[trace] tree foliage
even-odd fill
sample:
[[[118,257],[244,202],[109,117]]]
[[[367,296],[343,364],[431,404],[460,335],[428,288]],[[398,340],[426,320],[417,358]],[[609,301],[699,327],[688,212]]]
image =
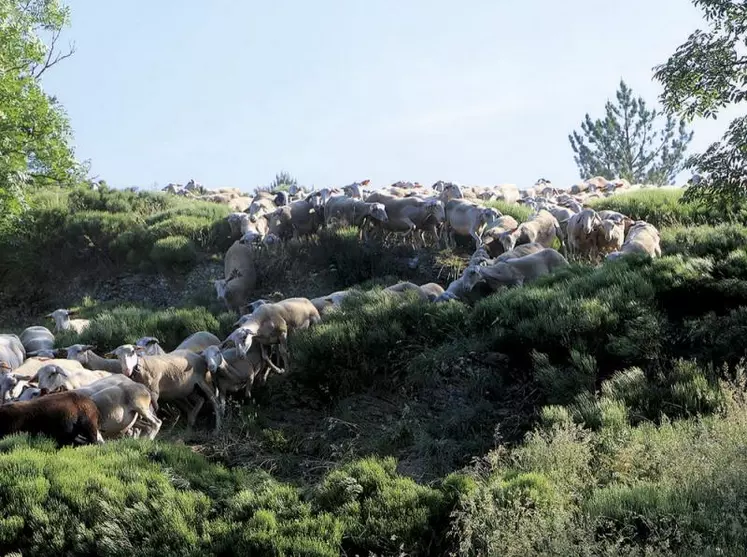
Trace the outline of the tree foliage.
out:
[[[665,86],[661,99],[670,113],[677,113],[690,120],[696,117],[716,118],[721,109],[747,99],[747,53],[744,48],[747,37],[747,4],[740,0],[693,0],[694,4],[703,10],[708,30],[695,30],[665,63],[656,67],[654,77]],[[690,183],[683,200],[713,203],[730,211],[747,196],[747,118],[741,117],[732,122],[721,141],[714,143],[703,153],[690,157],[685,166],[701,174]]]
[[[693,134],[686,129],[685,122],[670,115],[663,115],[657,110],[648,108],[643,98],[634,96],[632,91],[622,79],[616,95],[617,103],[607,102],[605,106],[605,118],[594,120],[587,114],[581,125],[581,132],[574,131],[569,138],[582,179],[600,175],[609,179],[622,178],[634,183],[645,183],[661,185],[671,183],[684,164],[685,152]]]
[[[56,0],[0,0],[0,106],[0,210],[5,214],[17,212],[23,207],[23,190],[31,186],[71,181],[77,168],[70,143],[71,131],[66,114],[56,99],[45,92],[40,79],[46,71],[72,54],[74,50],[60,51],[57,47],[61,32],[69,24],[69,9]]]

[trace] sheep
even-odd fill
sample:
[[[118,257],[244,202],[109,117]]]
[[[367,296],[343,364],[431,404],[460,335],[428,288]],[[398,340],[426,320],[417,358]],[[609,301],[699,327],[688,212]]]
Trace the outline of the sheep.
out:
[[[504,252],[493,260],[492,264],[522,257],[547,249],[541,244],[534,242],[530,243],[517,246],[512,250]]]
[[[161,355],[166,353],[159,344],[159,340],[155,337],[147,336],[141,338],[136,341],[135,345],[143,348],[143,353],[147,355]]]
[[[12,393],[19,382],[19,378],[10,372],[9,366],[3,362],[0,365],[0,404],[3,404],[13,398]]]
[[[227,392],[237,392],[243,385],[245,398],[250,399],[254,380],[260,373],[265,372],[262,379],[265,383],[271,369],[264,360],[260,343],[252,344],[246,355],[242,357],[237,348],[231,348],[222,350],[217,346],[211,346],[203,351],[202,355],[206,362],[208,370],[214,380],[218,393],[218,398],[221,408],[221,412],[225,412],[226,396]]]
[[[227,251],[224,257],[224,274],[225,278],[224,282],[216,281],[216,288],[218,292],[218,297],[223,299],[230,311],[238,311],[245,303],[251,291],[255,288],[257,279],[253,253],[252,249],[247,245],[237,241]]]
[[[64,369],[58,365],[52,364],[46,364],[38,370],[36,374],[28,381],[31,383],[37,383],[40,389],[52,391],[58,389],[60,385],[64,385],[67,390],[71,390],[86,386],[103,378],[111,376],[109,372],[98,370],[92,370],[82,369],[73,371]]]
[[[119,361],[115,359],[107,359],[99,356],[92,351],[96,348],[92,345],[75,344],[62,349],[66,352],[67,359],[79,362],[85,368],[89,370],[101,370],[117,374],[121,373],[121,367]]]
[[[496,290],[501,286],[521,286],[569,265],[568,261],[558,252],[551,248],[546,248],[538,252],[526,256],[497,263],[493,266],[483,267],[473,266],[466,269],[462,278],[466,289],[472,290],[476,284],[485,280],[492,290]]]
[[[596,232],[597,227],[601,224],[601,220],[595,211],[591,209],[586,209],[570,217],[568,222],[567,231],[568,247],[571,252],[594,259],[597,255],[598,249],[596,242],[598,236]]]
[[[87,396],[74,392],[63,392],[40,397],[30,401],[16,402],[0,406],[0,437],[22,432],[34,435],[42,434],[54,439],[59,447],[73,444],[80,439],[85,443],[102,444],[104,441],[99,430],[99,412],[94,402]]]
[[[447,245],[455,246],[455,234],[472,237],[475,242],[475,250],[483,245],[482,231],[503,215],[495,209],[483,207],[474,202],[461,199],[452,199],[445,204],[445,224],[443,229]]]
[[[311,299],[310,301],[318,311],[321,317],[323,317],[330,311],[339,308],[344,298],[348,296],[351,292],[350,290],[345,290],[341,291],[337,291],[329,295]]]
[[[439,284],[435,283],[427,283],[419,287],[420,291],[427,297],[429,301],[433,302],[446,291]]]
[[[315,306],[307,298],[290,298],[279,302],[260,306],[250,315],[243,317],[238,327],[221,345],[222,349],[229,341],[234,343],[242,356],[246,355],[255,337],[261,345],[263,358],[278,374],[285,372],[273,364],[264,348],[277,344],[283,364],[285,370],[289,369],[289,354],[287,346],[288,334],[292,331],[307,328],[321,321],[321,317]]]
[[[617,223],[622,223],[624,226],[624,233],[627,234],[634,223],[633,219],[621,213],[615,211],[609,210],[605,210],[597,212],[601,220],[611,220]]]
[[[14,370],[21,366],[26,358],[26,352],[20,339],[17,335],[9,334],[0,334],[0,363],[5,363],[10,370]]]
[[[503,245],[504,251],[509,251],[513,249],[518,245],[535,242],[541,244],[547,248],[551,247],[556,237],[559,241],[561,246],[561,250],[565,250],[565,245],[561,228],[556,218],[548,211],[541,209],[538,213],[534,214],[529,220],[519,225],[516,230],[502,234],[499,239]]]
[[[604,218],[595,230],[596,237],[595,242],[598,252],[604,255],[621,249],[625,238],[625,226],[623,222],[618,222]]]
[[[187,350],[193,352],[198,353],[211,346],[218,345],[221,343],[220,339],[208,331],[199,331],[194,333],[181,342],[174,350],[174,352],[183,350]]]
[[[607,259],[613,260],[625,255],[633,253],[639,253],[646,254],[652,257],[661,257],[660,238],[658,230],[652,225],[644,221],[636,221],[634,225],[630,228],[628,235],[619,251],[613,252],[607,255]]]
[[[383,293],[401,295],[411,291],[417,292],[418,297],[424,300],[428,300],[428,295],[418,286],[413,283],[409,282],[400,282],[396,284],[383,289]]]
[[[162,423],[151,407],[151,394],[147,387],[121,374],[105,378],[86,386],[73,391],[90,397],[97,406],[100,416],[99,428],[105,437],[112,437],[121,434],[130,432],[134,425],[139,425],[141,432],[145,432],[147,438],[154,439],[161,427]]]
[[[179,401],[190,398],[196,402],[188,413],[187,420],[189,427],[193,427],[198,414],[204,403],[203,397],[192,397],[195,387],[199,393],[205,396],[211,404],[216,417],[215,430],[219,431],[221,423],[218,404],[212,387],[208,384],[206,363],[199,354],[186,350],[176,351],[160,356],[140,356],[134,345],[122,345],[112,352],[120,362],[122,374],[146,386],[151,392],[151,401],[157,411],[159,399]]]
[[[20,340],[24,347],[27,356],[35,356],[54,350],[55,337],[46,327],[40,326],[33,326],[25,329],[19,336]]]
[[[503,215],[491,223],[482,233],[482,240],[487,251],[490,257],[495,257],[503,253],[504,249],[502,244],[499,240],[501,235],[507,232],[511,232],[517,229],[519,225],[515,218],[509,215]]]
[[[82,372],[86,369],[80,362],[69,359],[62,359],[56,358],[52,359],[44,357],[33,357],[28,359],[19,367],[14,370],[15,374],[25,379],[31,380],[37,373],[40,369],[46,365],[51,364],[57,365],[67,371],[76,372]]]
[[[15,399],[15,401],[28,401],[32,400],[41,396],[41,390],[37,387],[29,386],[28,382],[24,382],[24,385],[19,395]]]
[[[70,316],[78,312],[74,310],[62,309],[58,309],[53,312],[45,316],[52,319],[55,321],[55,333],[68,330],[72,330],[79,334],[86,330],[90,325],[90,320],[84,319],[70,319]]]

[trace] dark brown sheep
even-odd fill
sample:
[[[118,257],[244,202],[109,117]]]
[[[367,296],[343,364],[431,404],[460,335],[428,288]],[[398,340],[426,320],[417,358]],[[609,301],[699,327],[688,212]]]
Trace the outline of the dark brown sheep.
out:
[[[91,398],[72,391],[47,395],[30,401],[12,403],[0,406],[0,437],[21,432],[26,432],[33,435],[43,434],[57,441],[58,446],[74,445],[79,437],[87,443],[104,443],[99,430],[99,411]]]

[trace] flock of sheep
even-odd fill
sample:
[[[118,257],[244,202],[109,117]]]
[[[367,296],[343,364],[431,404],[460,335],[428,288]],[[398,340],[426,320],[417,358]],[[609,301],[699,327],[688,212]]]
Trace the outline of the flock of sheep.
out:
[[[401,182],[377,191],[366,191],[366,181],[341,188],[308,192],[296,187],[287,192],[258,192],[241,211],[227,217],[236,240],[224,256],[225,278],[216,281],[217,296],[239,315],[234,331],[224,340],[202,330],[185,339],[176,349],[166,354],[155,337],[145,337],[100,356],[91,345],[76,344],[55,350],[55,334],[44,326],[29,327],[19,335],[0,335],[0,436],[20,431],[48,434],[62,444],[96,442],[123,435],[155,437],[163,424],[157,415],[160,401],[173,402],[185,415],[191,428],[206,401],[214,412],[216,429],[220,428],[228,393],[241,391],[248,399],[258,377],[264,384],[270,372],[285,373],[289,368],[288,336],[313,326],[338,309],[353,288],[312,299],[297,297],[273,303],[250,299],[256,283],[255,253],[289,239],[309,236],[323,227],[351,226],[360,228],[360,237],[403,235],[410,243],[454,245],[456,235],[474,239],[475,251],[462,275],[445,289],[434,282],[420,286],[404,281],[383,289],[391,297],[410,292],[435,303],[457,299],[471,301],[479,283],[484,295],[504,287],[521,286],[568,265],[567,256],[595,261],[637,252],[660,257],[659,232],[651,225],[612,211],[596,211],[584,206],[589,199],[635,188],[624,182],[593,178],[563,192],[541,179],[532,190],[519,191],[515,186],[505,185],[492,188],[469,188],[439,181],[430,190],[417,184]],[[525,204],[533,209],[532,217],[522,223],[482,204],[486,199]],[[90,325],[87,320],[71,318],[73,312],[60,308],[47,316],[55,321],[54,333],[72,330],[80,334]]]

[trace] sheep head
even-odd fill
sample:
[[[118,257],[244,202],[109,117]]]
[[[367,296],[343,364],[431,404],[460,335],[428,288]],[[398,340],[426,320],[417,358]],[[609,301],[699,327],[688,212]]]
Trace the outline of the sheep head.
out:
[[[227,281],[224,279],[218,279],[213,281],[215,286],[217,299],[220,300],[225,299],[226,289],[226,285]]]
[[[85,363],[87,361],[86,352],[95,349],[94,345],[75,344],[68,347],[62,348],[66,353],[66,358],[70,360],[75,360],[81,363]]]
[[[66,330],[70,329],[70,316],[75,312],[65,309],[58,309],[53,312],[45,316],[52,319],[55,321],[55,332]]]
[[[67,383],[69,376],[67,372],[59,366],[52,364],[47,364],[38,370],[37,375],[39,388],[44,392],[54,392],[60,390],[67,390]]]
[[[520,232],[520,228],[518,228],[514,231],[510,232],[505,232],[499,236],[498,240],[501,244],[503,246],[504,252],[513,250],[515,248]]]
[[[143,348],[143,353],[146,355],[158,355],[159,341],[156,337],[145,336],[136,341],[135,346]]]
[[[142,347],[129,344],[125,344],[117,348],[111,353],[115,358],[119,360],[122,368],[122,372],[125,376],[130,377],[138,366],[139,354],[142,350]]]
[[[211,374],[215,374],[223,365],[225,361],[221,350],[219,346],[209,346],[201,353],[206,362],[208,370]]]
[[[386,210],[385,205],[381,203],[370,203],[370,217],[375,220],[381,222],[388,222],[388,216]]]
[[[253,331],[247,328],[241,327],[232,332],[220,346],[224,348],[228,343],[233,342],[235,346],[240,358],[244,359],[249,351],[251,347],[254,335],[256,334],[256,330]]]
[[[466,289],[470,291],[483,279],[482,275],[480,271],[480,266],[476,265],[470,265],[465,270],[462,276],[462,282]]]

